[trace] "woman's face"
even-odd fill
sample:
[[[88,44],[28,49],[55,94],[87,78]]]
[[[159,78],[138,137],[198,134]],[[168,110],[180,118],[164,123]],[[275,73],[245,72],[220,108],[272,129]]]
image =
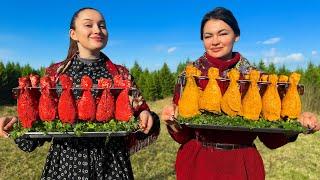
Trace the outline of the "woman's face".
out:
[[[80,53],[99,53],[101,49],[102,49],[106,46],[108,38],[107,28],[106,27],[106,23],[102,15],[98,12],[94,10],[90,9],[87,9],[80,12],[75,20],[75,29],[70,29],[70,37],[74,40],[78,42],[78,46]]]
[[[236,36],[234,32],[230,26],[223,21],[221,20],[213,19],[209,19],[205,24],[203,30],[203,43],[207,54],[213,57],[223,59],[227,59],[225,60],[232,58],[232,53],[234,42],[238,40],[240,36]]]

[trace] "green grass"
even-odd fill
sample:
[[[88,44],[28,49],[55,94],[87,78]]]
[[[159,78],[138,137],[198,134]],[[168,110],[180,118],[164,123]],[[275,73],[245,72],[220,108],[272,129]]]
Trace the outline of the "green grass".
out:
[[[257,140],[256,145],[262,156],[264,161],[267,179],[274,180],[304,180],[302,179],[318,180],[320,176],[320,133],[318,132],[314,134],[308,135],[300,134],[298,140],[275,150],[271,150],[265,147],[262,143]],[[176,155],[179,145],[173,141],[167,132],[165,125],[161,124],[161,132],[157,142],[153,144],[141,151],[133,155],[131,159],[134,173],[136,179],[175,179],[174,164]],[[10,139],[2,139],[0,141],[0,180],[9,179],[39,179],[49,146],[48,143],[31,153],[26,153],[17,148],[13,141]],[[159,113],[164,106],[170,103],[170,98],[150,103],[151,109]],[[0,115],[11,115],[15,113],[15,107],[0,107]]]

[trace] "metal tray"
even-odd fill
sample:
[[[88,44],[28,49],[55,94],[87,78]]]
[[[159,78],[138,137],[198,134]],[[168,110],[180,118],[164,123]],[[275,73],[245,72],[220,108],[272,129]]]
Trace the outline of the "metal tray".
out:
[[[210,129],[214,130],[233,131],[243,131],[247,132],[266,133],[273,133],[290,134],[296,134],[303,133],[303,131],[297,131],[285,129],[279,128],[251,128],[239,126],[228,126],[210,125],[202,125],[186,123],[180,123],[180,125],[184,125],[190,128],[197,129]]]
[[[117,132],[84,132],[79,136],[78,136],[73,132],[50,132],[46,133],[42,132],[29,132],[25,133],[22,137],[29,138],[68,138],[87,137],[117,137],[126,136],[134,132],[123,131],[119,131]]]

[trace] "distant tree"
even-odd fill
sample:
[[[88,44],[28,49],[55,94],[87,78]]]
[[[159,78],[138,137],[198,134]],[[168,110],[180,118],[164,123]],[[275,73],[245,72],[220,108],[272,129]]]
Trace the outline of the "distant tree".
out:
[[[290,73],[289,69],[286,68],[284,64],[277,70],[277,74],[282,75],[289,75]]]
[[[258,64],[257,67],[258,69],[264,72],[267,72],[267,68],[265,64],[262,59],[261,59]]]
[[[19,86],[18,85],[18,79],[21,75],[21,68],[19,63],[8,62],[5,67],[7,76],[7,86],[2,90],[4,91],[3,94],[0,94],[5,98],[3,98],[5,102],[11,104],[15,102],[13,98],[12,97],[12,92],[11,94],[12,88]]]
[[[7,86],[7,75],[5,66],[1,61],[0,64],[0,87],[1,89]]]
[[[176,77],[177,76],[182,73],[185,69],[186,65],[192,61],[188,58],[186,61],[182,62],[179,63],[177,67],[176,73]]]
[[[185,69],[185,68],[187,64],[185,62],[183,63],[180,62],[177,67],[176,74],[177,72],[177,75],[181,74]]]
[[[6,65],[6,72],[8,79],[8,86],[13,87],[17,86],[18,84],[18,79],[21,75],[21,68],[19,63],[8,62]]]
[[[300,67],[298,68],[294,71],[302,75],[303,76],[304,76],[304,72],[305,74],[304,69],[301,68],[303,67]]]
[[[137,82],[136,80],[139,89],[141,90],[142,94],[145,99],[146,99],[150,98],[146,96],[148,96],[148,89],[147,89],[148,87],[147,82],[148,84],[147,79],[149,78],[150,74],[148,70],[149,69],[145,69],[141,74],[139,79],[138,80]]]
[[[252,65],[255,67],[257,67],[257,65],[254,61]]]
[[[0,105],[5,104],[7,99],[6,96],[8,94],[7,90],[8,92],[7,86],[8,82],[7,75],[6,71],[5,66],[1,61],[0,63]]]
[[[139,62],[135,61],[133,66],[130,70],[131,75],[133,76],[136,82],[138,82],[139,82],[140,76],[142,73],[142,69],[138,63]],[[138,83],[136,84],[140,85]]]
[[[151,75],[152,82],[151,85],[151,90],[152,98],[153,102],[155,100],[162,99],[164,97],[162,93],[162,87],[159,83],[162,78],[159,71],[154,71]]]
[[[303,75],[301,79],[301,84],[304,84],[305,88],[304,94],[302,97],[302,104],[305,110],[313,112],[319,112],[320,110],[320,102],[318,101],[320,98],[320,68],[314,65],[313,63],[309,62],[307,69],[305,70]]]
[[[31,74],[32,73],[36,73],[36,71],[28,64],[27,64],[21,68],[21,76],[27,76]]]
[[[303,78],[302,76],[302,81],[306,82],[307,83],[319,85],[320,88],[320,68],[319,68],[313,64],[314,63],[309,62],[307,69],[306,69]]]
[[[153,72],[149,74],[151,75],[147,76],[146,77],[145,95],[145,97],[147,100],[151,100],[153,101],[162,98],[161,95],[161,87],[159,83],[158,74],[158,72],[156,71]]]
[[[37,74],[41,76],[41,77],[45,75],[45,70],[47,69],[43,66],[41,66],[36,72]]]
[[[171,96],[172,94],[175,83],[175,78],[173,74],[171,72],[167,64],[165,63],[164,63],[158,74],[159,84],[161,87],[161,96],[164,97]]]
[[[273,74],[276,73],[276,67],[274,63],[272,62],[271,62],[268,67],[267,70],[267,71],[269,74]]]
[[[152,93],[152,89],[151,91],[153,84],[152,77],[150,73],[148,76],[145,76],[145,84],[143,88],[141,88],[141,89],[143,93],[144,98],[149,101],[150,99],[151,101],[153,96]]]

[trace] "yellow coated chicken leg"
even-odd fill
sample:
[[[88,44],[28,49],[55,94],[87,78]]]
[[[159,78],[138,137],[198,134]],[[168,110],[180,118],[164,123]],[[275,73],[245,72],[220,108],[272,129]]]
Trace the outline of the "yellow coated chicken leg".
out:
[[[259,88],[257,82],[259,80],[260,76],[260,72],[256,70],[251,70],[249,76],[250,81],[250,85],[249,88],[242,101],[242,114],[245,118],[253,120],[258,120],[262,109],[262,100],[259,92]]]
[[[267,88],[267,89],[262,98],[262,114],[264,118],[270,121],[275,121],[280,119],[281,106],[281,102],[279,94],[277,88],[277,83],[278,79],[277,75],[273,74],[271,76],[270,74],[268,78],[270,83]]]
[[[178,105],[179,115],[186,118],[192,117],[196,115],[200,114],[199,107],[199,103],[200,91],[195,81],[194,76],[199,76],[201,75],[201,71],[197,69],[197,68],[190,64],[191,65],[187,65],[185,72],[186,72],[186,77],[187,79],[186,84],[181,97],[178,103]]]
[[[221,104],[221,108],[223,112],[230,116],[234,116],[241,115],[241,96],[237,81],[238,79],[239,81],[240,73],[237,69],[233,69],[228,72],[228,76],[230,80],[230,84],[229,84],[228,88],[222,98]]]
[[[281,117],[287,117],[292,119],[297,118],[298,118],[301,112],[301,101],[297,88],[301,75],[297,73],[292,73],[289,78],[289,82],[290,84],[288,89],[287,92],[282,100]]]
[[[216,79],[219,77],[219,69],[212,67],[208,69],[208,75],[209,81],[199,100],[199,107],[204,110],[215,113],[220,113],[221,111],[220,107],[222,96],[221,91]]]

